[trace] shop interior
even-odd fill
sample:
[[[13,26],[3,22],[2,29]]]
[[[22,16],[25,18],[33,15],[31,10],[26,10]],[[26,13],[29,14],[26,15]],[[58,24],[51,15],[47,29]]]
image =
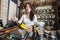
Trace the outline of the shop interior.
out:
[[[6,40],[4,39],[9,40],[60,40],[60,0],[0,0],[0,39],[2,40]],[[17,17],[19,21],[19,19],[23,16],[21,15],[25,14],[25,7],[26,3],[30,3],[33,7],[34,9],[34,13],[37,17],[38,23],[36,23],[41,25],[39,26],[43,25],[44,30],[43,31],[43,39],[39,38],[39,35],[38,34],[42,33],[40,31],[42,30],[40,30],[37,32],[33,31],[33,36],[30,38],[28,38],[28,36],[24,38],[26,39],[22,39],[21,36],[20,32],[16,30],[20,29],[24,29],[19,27],[18,28],[18,23],[15,22],[10,19],[13,17]],[[34,29],[34,28],[33,27],[33,29]],[[23,31],[23,33],[24,33],[24,32]]]

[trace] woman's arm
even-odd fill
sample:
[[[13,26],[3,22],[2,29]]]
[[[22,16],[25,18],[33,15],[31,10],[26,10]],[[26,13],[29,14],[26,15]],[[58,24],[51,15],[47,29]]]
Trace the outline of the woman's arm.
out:
[[[22,15],[22,16],[18,22],[20,24],[21,24],[24,18],[24,15]]]

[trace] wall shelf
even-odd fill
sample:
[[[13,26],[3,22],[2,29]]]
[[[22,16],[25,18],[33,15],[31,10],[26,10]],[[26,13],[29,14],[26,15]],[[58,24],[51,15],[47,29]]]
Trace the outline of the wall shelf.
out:
[[[54,11],[53,7],[50,9],[46,8],[48,9],[42,9],[42,12],[39,8],[36,10],[36,14],[37,16],[39,21],[41,21],[45,22],[46,25],[44,26],[47,27],[47,26],[51,27],[51,29],[54,29],[55,27],[56,20],[55,9]],[[51,11],[53,8],[53,12]],[[50,7],[49,6],[49,8],[50,8]],[[38,11],[38,9],[39,9],[39,10]],[[47,10],[49,11],[46,11]],[[54,28],[52,28],[52,27],[53,27]]]

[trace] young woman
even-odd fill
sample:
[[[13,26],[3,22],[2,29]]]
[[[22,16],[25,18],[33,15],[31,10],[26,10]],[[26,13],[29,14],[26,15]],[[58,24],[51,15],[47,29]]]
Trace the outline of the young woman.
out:
[[[28,3],[27,2],[26,6],[25,10],[26,8],[26,13],[22,15],[22,16],[18,22],[19,24],[23,22],[24,22],[28,29],[26,31],[31,33],[28,35],[32,36],[32,25],[35,25],[33,24],[37,22],[37,18],[35,14],[34,16],[34,10],[30,3]]]
[[[30,3],[27,3],[26,6],[26,13],[22,15],[21,19],[18,21],[19,24],[23,22],[25,23],[25,24],[28,28],[29,29],[33,28],[30,26],[34,25],[35,22],[37,22],[37,18],[35,14],[34,16],[34,11]]]

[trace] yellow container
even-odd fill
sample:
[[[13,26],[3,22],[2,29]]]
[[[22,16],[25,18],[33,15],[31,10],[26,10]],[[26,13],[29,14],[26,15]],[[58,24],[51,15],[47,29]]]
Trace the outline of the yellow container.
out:
[[[26,30],[27,28],[27,27],[23,22],[21,25],[20,23],[20,27]]]

